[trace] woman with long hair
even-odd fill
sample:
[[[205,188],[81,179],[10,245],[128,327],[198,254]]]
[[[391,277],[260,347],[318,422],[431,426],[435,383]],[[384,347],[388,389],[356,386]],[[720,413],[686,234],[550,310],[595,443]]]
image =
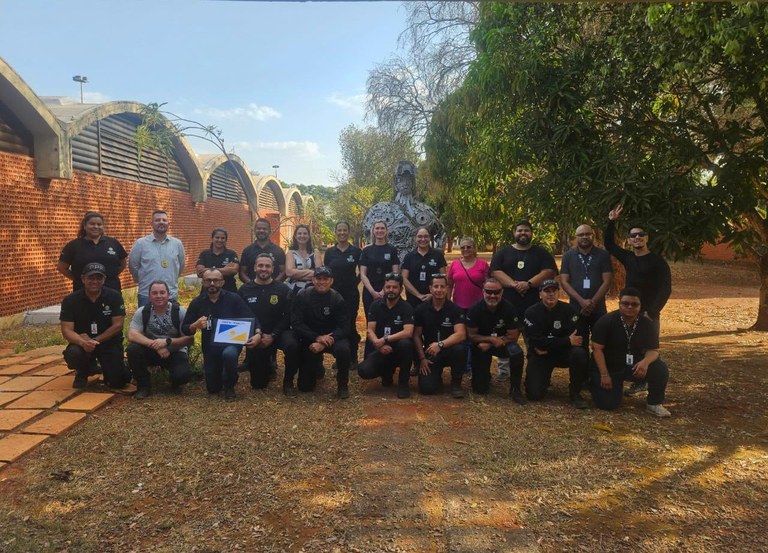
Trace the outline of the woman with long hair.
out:
[[[311,283],[314,272],[314,268],[321,265],[321,258],[318,250],[313,245],[309,226],[305,224],[300,224],[296,226],[286,259],[286,271],[287,279],[286,283],[292,291],[293,295],[306,287]]]
[[[432,275],[439,273],[445,274],[447,264],[443,252],[431,246],[432,237],[427,227],[421,227],[416,230],[415,239],[416,248],[406,254],[402,262],[401,271],[406,292],[407,301],[415,308],[422,303],[430,301],[432,297],[428,290]]]
[[[360,278],[363,284],[363,301],[366,317],[373,301],[383,297],[382,290],[386,274],[391,272],[398,273],[400,262],[396,247],[388,242],[388,229],[385,221],[376,221],[371,228],[372,244],[363,249],[360,259]]]

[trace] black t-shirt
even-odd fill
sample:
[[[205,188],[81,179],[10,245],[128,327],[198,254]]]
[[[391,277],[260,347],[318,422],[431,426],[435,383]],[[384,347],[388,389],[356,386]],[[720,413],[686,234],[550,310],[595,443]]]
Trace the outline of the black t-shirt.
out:
[[[481,336],[495,336],[502,337],[506,336],[507,332],[512,329],[519,329],[521,325],[514,308],[510,302],[502,299],[497,306],[495,312],[490,310],[484,300],[480,300],[471,306],[468,311],[466,317],[466,323],[467,327],[477,329],[477,333]]]
[[[391,244],[383,245],[370,245],[364,248],[359,261],[359,265],[367,267],[367,276],[373,288],[377,291],[383,289],[384,277],[387,273],[392,272],[393,266],[400,264],[397,249]]]
[[[612,273],[612,267],[610,259],[610,255],[607,251],[597,247],[592,247],[589,253],[585,255],[577,248],[570,249],[563,256],[561,262],[561,274],[569,276],[569,283],[582,298],[589,299],[593,297],[603,283],[603,273]],[[599,307],[605,308],[605,302],[604,297],[600,302]],[[590,284],[587,289],[584,284]],[[573,298],[571,303],[577,303]]]
[[[407,324],[414,324],[413,311],[411,305],[401,299],[391,308],[387,307],[386,299],[380,299],[373,302],[368,313],[368,322],[376,322],[376,336],[380,338],[386,336],[395,334],[403,330],[403,326]]]
[[[272,242],[270,242],[263,248],[254,242],[243,250],[240,260],[240,267],[246,267],[246,274],[253,280],[255,277],[254,266],[257,256],[262,253],[267,253],[272,255],[274,260],[273,278],[277,278],[280,273],[280,266],[285,266],[286,262],[286,255],[284,251]]]
[[[244,299],[260,323],[262,331],[267,334],[273,334],[278,335],[289,327],[290,319],[290,289],[285,283],[273,281],[269,284],[263,285],[253,281],[242,285],[237,293]]]
[[[349,245],[343,252],[335,245],[327,249],[324,254],[323,265],[330,268],[333,274],[334,281],[333,288],[337,290],[347,290],[357,288],[359,280],[357,269],[362,253],[361,249],[353,245]]]
[[[408,279],[415,288],[422,294],[427,294],[429,291],[430,278],[432,274],[440,273],[439,269],[448,266],[442,251],[431,247],[428,252],[422,256],[417,249],[411,251],[406,254],[400,267],[401,272],[407,269],[409,272]],[[409,300],[416,299],[413,295],[406,290],[406,294]]]
[[[102,236],[97,244],[86,238],[77,238],[66,244],[60,255],[59,261],[68,264],[73,275],[73,291],[80,290],[83,286],[81,278],[83,267],[89,263],[96,262],[103,264],[106,269],[106,277],[105,286],[121,292],[121,285],[119,277],[119,264],[127,257],[127,253],[118,240],[108,236]]]
[[[90,300],[82,289],[72,293],[64,298],[61,305],[60,321],[74,322],[74,331],[79,334],[86,333],[92,338],[104,332],[111,326],[113,317],[126,315],[124,303],[121,293],[108,287],[103,287],[100,295],[95,302]],[[122,344],[122,332],[120,332],[102,344]]]
[[[642,360],[647,350],[659,349],[659,339],[652,323],[643,316],[638,317],[636,328],[629,327],[625,328],[618,310],[607,314],[600,318],[592,329],[592,342],[603,345],[607,366],[610,373],[623,371],[626,366],[626,357],[628,353],[633,355],[633,364]],[[628,344],[628,335],[632,336]]]
[[[422,339],[425,347],[432,343],[444,340],[454,333],[454,324],[464,324],[465,319],[463,310],[447,299],[443,306],[439,311],[435,309],[432,301],[419,305],[414,312],[414,323],[422,329]]]
[[[558,301],[554,308],[550,310],[541,302],[535,304],[525,311],[524,332],[528,346],[550,351],[571,347],[569,337],[577,327],[579,316],[570,303]]]
[[[293,299],[291,306],[291,325],[298,338],[304,342],[313,342],[319,335],[332,334],[336,340],[347,338],[349,331],[349,322],[345,303],[341,295],[336,291],[332,289],[325,293],[320,293],[312,286],[300,291]]]
[[[234,250],[226,249],[220,254],[216,254],[209,248],[201,252],[195,265],[202,265],[208,268],[215,268],[220,269],[231,263],[239,263],[239,258]],[[224,276],[224,289],[233,292],[237,292],[237,287],[234,275]]]
[[[557,270],[555,261],[552,255],[542,247],[534,245],[526,250],[519,250],[511,246],[504,247],[493,256],[490,267],[491,272],[498,270],[502,271],[514,280],[526,282],[545,269],[552,269],[556,274]],[[510,301],[515,307],[519,317],[524,316],[525,310],[539,301],[539,296],[535,287],[521,296],[515,289],[504,287],[504,298]]]

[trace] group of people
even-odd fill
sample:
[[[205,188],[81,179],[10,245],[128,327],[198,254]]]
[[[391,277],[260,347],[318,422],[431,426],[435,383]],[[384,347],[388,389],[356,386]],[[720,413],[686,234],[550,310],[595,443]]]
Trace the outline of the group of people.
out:
[[[625,395],[648,389],[647,410],[657,416],[670,416],[663,403],[669,373],[658,352],[659,317],[672,289],[668,263],[648,249],[648,231],[640,225],[630,227],[631,252],[615,245],[615,224],[623,208],[611,210],[605,234],[606,250],[594,246],[594,231],[587,225],[578,226],[575,246],[563,256],[560,277],[552,254],[533,243],[533,228],[526,220],[514,227],[514,243],[495,252],[490,265],[478,256],[473,238],[460,239],[461,257],[448,266],[443,252],[433,247],[428,228],[417,229],[414,249],[401,258],[389,242],[386,222],[377,220],[371,228],[371,244],[362,250],[350,242],[350,225],[342,221],[335,226],[336,243],[320,254],[306,225],[297,225],[287,254],[270,240],[271,222],[259,218],[254,227],[255,240],[239,256],[227,247],[227,231],[214,228],[210,248],[201,253],[196,264],[203,290],[186,309],[178,305],[177,281],[186,261],[182,243],[168,234],[169,215],[160,209],[152,213],[152,233],[134,242],[129,256],[117,240],[104,235],[104,217],[89,211],[83,220],[79,237],[65,246],[57,268],[73,281],[74,292],[62,301],[61,332],[69,343],[64,353],[68,365],[76,371],[74,387],[84,387],[99,364],[107,385],[119,388],[135,378],[138,400],[151,394],[150,365],[167,368],[173,391],[191,379],[187,350],[200,330],[207,392],[234,399],[241,349],[246,348],[245,363],[253,389],[264,389],[276,375],[276,350],[284,352],[283,392],[290,397],[313,390],[324,375],[323,354],[334,356],[338,398],[347,399],[350,369],[364,379],[380,379],[384,387],[392,387],[397,372],[397,397],[410,397],[410,378],[415,375],[419,392],[426,395],[440,392],[445,367],[450,369],[450,393],[456,399],[464,396],[462,380],[470,371],[472,392],[485,395],[490,390],[492,357],[498,357],[497,380],[509,380],[509,396],[520,405],[545,398],[556,366],[569,368],[569,399],[577,409],[590,406],[581,391],[588,386],[596,407],[614,410]],[[119,274],[127,265],[138,284],[138,308],[128,328],[127,368],[123,362],[122,330],[125,309],[120,292]],[[608,314],[605,301],[612,279],[611,254],[626,267],[627,287],[620,292],[619,309]],[[238,340],[223,339],[219,321],[251,321],[250,331]],[[363,360],[358,364],[359,335],[356,324],[360,301],[360,285],[367,324]],[[559,299],[560,288],[570,297],[570,304]],[[528,359],[519,343],[521,333],[524,338]],[[624,380],[634,383],[625,393]],[[243,282],[238,290],[235,275]]]

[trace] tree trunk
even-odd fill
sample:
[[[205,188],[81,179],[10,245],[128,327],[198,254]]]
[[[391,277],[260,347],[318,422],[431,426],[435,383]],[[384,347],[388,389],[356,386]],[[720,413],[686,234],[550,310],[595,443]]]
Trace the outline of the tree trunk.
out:
[[[758,261],[760,280],[759,302],[757,319],[751,330],[768,331],[768,254],[763,254]]]

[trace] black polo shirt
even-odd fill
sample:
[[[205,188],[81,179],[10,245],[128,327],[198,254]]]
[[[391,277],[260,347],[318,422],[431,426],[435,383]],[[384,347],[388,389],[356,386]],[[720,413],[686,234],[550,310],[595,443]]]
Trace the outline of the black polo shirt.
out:
[[[124,303],[121,293],[110,288],[103,287],[100,296],[94,301],[90,300],[83,289],[74,292],[63,299],[60,314],[60,321],[74,322],[74,331],[79,334],[86,333],[92,338],[106,331],[113,323],[112,318],[118,316],[126,316]],[[102,344],[109,345],[122,344],[122,332],[120,332]]]
[[[270,284],[263,285],[253,281],[242,285],[238,291],[239,295],[248,305],[260,323],[263,333],[278,335],[289,327],[290,319],[290,302],[289,298],[290,288],[284,283],[273,280]]]
[[[246,273],[252,280],[255,279],[254,266],[257,256],[262,253],[268,253],[272,255],[274,260],[273,278],[277,278],[280,273],[280,266],[285,266],[286,262],[286,254],[282,249],[270,241],[264,248],[260,247],[256,241],[245,248],[240,259],[240,267],[246,267]]]
[[[423,303],[417,307],[414,313],[414,324],[422,328],[422,339],[425,346],[435,342],[442,341],[446,339],[454,333],[454,324],[465,323],[464,311],[449,300],[447,300],[439,311],[435,309],[432,301]]]
[[[370,245],[364,248],[359,261],[359,265],[367,267],[367,276],[373,288],[378,291],[382,289],[384,284],[384,276],[391,271],[395,265],[400,265],[397,249],[392,245],[388,243],[384,245]]]
[[[343,298],[336,290],[330,289],[325,293],[316,292],[315,287],[307,287],[299,292],[293,299],[291,306],[291,325],[298,338],[305,342],[314,342],[319,335],[333,334],[335,340],[346,339],[349,332],[349,320],[345,303]]]
[[[604,346],[604,353],[608,369],[611,373],[623,371],[626,366],[626,357],[628,353],[633,355],[633,364],[642,360],[648,350],[659,349],[659,339],[652,323],[644,316],[639,317],[634,332],[632,327],[625,328],[618,310],[607,314],[600,318],[592,329],[592,342]],[[628,334],[632,336],[630,340],[626,339]]]
[[[491,272],[498,270],[502,271],[515,281],[527,282],[545,269],[550,269],[557,273],[556,261],[549,252],[540,246],[534,245],[526,250],[519,250],[511,246],[504,247],[493,255],[490,267]],[[515,289],[504,287],[504,298],[512,302],[517,311],[519,317],[524,316],[525,310],[540,300],[536,289],[531,289],[525,295],[520,295]]]
[[[373,302],[368,313],[368,322],[376,322],[376,336],[379,338],[395,334],[403,330],[404,325],[409,324],[414,324],[413,310],[412,306],[400,298],[392,308],[388,307],[385,299],[380,299]]]
[[[524,324],[524,333],[529,347],[534,347],[548,351],[566,348],[571,346],[569,337],[577,327],[579,316],[571,304],[560,301],[550,310],[540,301],[526,310]]]
[[[440,268],[448,266],[442,251],[431,247],[428,252],[422,256],[417,249],[411,251],[406,254],[400,268],[401,272],[406,269],[409,271],[408,279],[411,283],[421,294],[425,294],[429,293],[429,284],[431,279],[431,275],[440,272]],[[411,293],[406,290],[407,299],[413,299],[414,297]]]
[[[121,285],[119,277],[119,265],[127,256],[127,252],[117,239],[107,236],[102,236],[96,244],[88,238],[77,238],[66,244],[60,255],[59,261],[68,264],[73,275],[73,292],[84,287],[81,279],[82,268],[89,263],[96,262],[103,264],[106,269],[106,277],[105,286],[117,291],[121,291]]]
[[[520,321],[516,314],[515,308],[507,301],[502,298],[494,312],[490,310],[484,300],[480,300],[471,306],[466,315],[466,325],[470,328],[477,329],[477,333],[482,336],[491,336],[504,337],[510,329],[520,329]]]
[[[195,265],[202,265],[208,268],[213,268],[220,269],[231,263],[239,263],[239,259],[235,251],[226,248],[221,254],[215,254],[210,248],[201,252]],[[224,289],[233,292],[237,291],[236,281],[234,275],[224,276]]]
[[[360,259],[362,253],[361,249],[353,245],[349,245],[343,252],[336,246],[332,246],[325,251],[323,261],[323,265],[330,268],[333,274],[334,282],[332,287],[336,290],[348,290],[357,288],[359,280],[357,269]]]

